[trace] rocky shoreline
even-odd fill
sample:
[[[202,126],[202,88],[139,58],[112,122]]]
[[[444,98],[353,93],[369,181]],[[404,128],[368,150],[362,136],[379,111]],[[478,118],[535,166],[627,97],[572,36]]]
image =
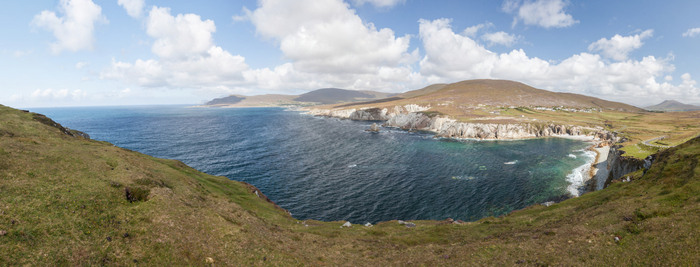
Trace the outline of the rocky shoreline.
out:
[[[411,131],[416,130],[433,132],[437,138],[473,139],[480,140],[516,140],[549,137],[571,138],[589,141],[593,144],[588,149],[596,152],[596,157],[590,164],[590,169],[586,173],[585,191],[589,192],[604,189],[613,179],[618,179],[625,174],[644,168],[651,164],[651,159],[641,160],[622,156],[621,146],[613,145],[621,140],[616,133],[605,130],[601,127],[588,127],[558,124],[534,121],[525,121],[514,123],[496,123],[460,122],[445,116],[427,111],[432,107],[410,104],[403,106],[396,106],[392,108],[334,109],[307,109],[306,113],[312,115],[364,121],[386,121],[382,126],[398,128]],[[378,127],[373,127],[372,131],[378,131]]]
[[[427,112],[431,106],[422,106],[411,104],[403,106],[396,106],[391,109],[368,108],[364,109],[338,109],[334,110],[322,109],[313,109],[307,110],[307,114],[318,116],[323,116],[366,121],[387,121],[381,126],[394,127],[409,130],[419,130],[435,132],[437,137],[465,139],[494,140],[507,140],[537,138],[542,137],[573,136],[587,136],[600,143],[616,143],[619,139],[615,133],[607,131],[600,127],[586,127],[555,124],[535,121],[512,123],[491,123],[469,122],[459,122],[448,117]]]

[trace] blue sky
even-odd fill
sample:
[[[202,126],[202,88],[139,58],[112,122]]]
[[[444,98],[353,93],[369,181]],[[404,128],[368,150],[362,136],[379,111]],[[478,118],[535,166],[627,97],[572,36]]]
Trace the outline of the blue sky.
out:
[[[39,0],[35,1],[3,1],[0,5],[0,67],[1,75],[0,103],[15,107],[169,104],[196,104],[228,94],[297,94],[324,87],[395,92],[417,89],[434,83],[483,78],[516,80],[546,90],[577,93],[643,106],[669,99],[700,104],[699,90],[696,80],[700,75],[700,21],[697,17],[699,1],[601,1],[527,0],[481,1],[337,0],[160,1],[144,0]]]

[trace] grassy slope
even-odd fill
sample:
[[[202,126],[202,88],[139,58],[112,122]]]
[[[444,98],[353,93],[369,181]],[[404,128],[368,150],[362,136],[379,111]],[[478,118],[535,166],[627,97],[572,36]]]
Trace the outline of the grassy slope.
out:
[[[633,183],[613,183],[609,188],[547,207],[536,205],[501,218],[486,218],[479,221],[458,225],[435,221],[416,221],[417,227],[410,229],[391,221],[378,224],[371,228],[356,225],[352,228],[339,228],[342,222],[307,221],[305,226],[253,193],[245,184],[199,172],[175,160],[158,159],[100,142],[65,135],[56,128],[35,121],[32,114],[0,106],[0,230],[8,233],[0,238],[0,265],[137,265],[185,265],[207,265],[206,258],[211,257],[217,265],[241,266],[332,266],[337,265],[360,266],[406,265],[425,266],[461,265],[586,265],[682,265],[700,265],[700,140],[694,139],[678,147],[665,151],[645,176],[640,171],[632,174]],[[147,201],[130,203],[125,199],[125,187],[151,190]],[[623,239],[619,242],[613,240],[616,235]]]

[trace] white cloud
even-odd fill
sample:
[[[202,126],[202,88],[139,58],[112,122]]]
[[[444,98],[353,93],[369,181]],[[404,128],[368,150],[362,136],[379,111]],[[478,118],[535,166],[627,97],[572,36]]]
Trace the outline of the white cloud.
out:
[[[156,40],[152,47],[152,51],[160,59],[138,60],[134,63],[112,61],[111,67],[100,73],[100,79],[117,79],[141,86],[150,87],[201,88],[222,85],[235,85],[245,82],[242,71],[249,69],[243,57],[233,55],[219,47],[214,45],[212,34],[216,29],[214,22],[210,20],[202,21],[199,15],[191,14],[172,16],[168,8],[153,7],[146,21],[146,32]]]
[[[700,28],[691,28],[693,29],[689,29],[684,33],[683,34],[684,37],[693,37],[699,34],[700,34]]]
[[[692,79],[690,74],[688,73],[684,73],[686,74],[681,75],[681,77],[683,81],[683,85],[687,86],[691,86],[691,87],[697,84],[697,82],[693,80]]]
[[[91,63],[87,62],[79,62],[76,64],[76,68],[79,69],[81,69],[89,65]]]
[[[666,74],[674,71],[675,67],[670,62],[672,56],[666,59],[648,56],[639,61],[632,60],[608,64],[598,55],[583,53],[574,55],[556,64],[534,57],[530,57],[521,49],[501,54],[490,51],[470,38],[453,32],[450,25],[450,20],[440,19],[432,21],[421,20],[419,34],[424,43],[426,54],[420,64],[422,77],[431,82],[453,82],[468,79],[505,79],[519,81],[541,89],[604,96],[608,99],[616,99],[628,102],[632,99],[639,99],[653,95],[666,95],[670,96],[685,95],[697,95],[700,91],[695,87],[695,81],[686,74],[683,85],[675,86],[666,82],[658,83],[655,79],[663,79]]]
[[[49,89],[51,88],[43,90],[39,89],[38,89],[33,92],[30,96],[30,97],[35,99],[39,98],[46,99],[55,99],[59,100],[63,99],[67,97],[69,93],[68,89],[57,90]]]
[[[639,48],[645,43],[641,41],[654,35],[651,29],[636,35],[632,36],[623,37],[619,35],[615,35],[610,39],[603,38],[589,45],[588,50],[591,52],[595,52],[600,51],[604,57],[619,61],[627,60],[630,52]]]
[[[357,6],[361,6],[365,3],[370,3],[379,8],[391,7],[395,6],[400,3],[403,4],[407,0],[353,0],[353,1]]]
[[[396,37],[390,28],[378,29],[371,23],[364,23],[360,17],[341,0],[326,0],[322,1],[312,0],[291,1],[281,0],[261,0],[259,8],[249,14],[250,20],[256,27],[258,33],[263,36],[278,41],[281,50],[287,58],[292,61],[296,70],[315,73],[358,74],[376,73],[381,67],[395,67],[416,61],[417,57],[413,54],[407,52],[411,36]]]
[[[521,37],[520,36],[516,36],[513,34],[509,34],[505,32],[501,31],[499,32],[491,33],[487,33],[483,35],[482,35],[481,39],[490,43],[488,44],[490,45],[498,44],[510,47],[511,46],[517,42]]]
[[[177,58],[181,59],[193,56],[205,55],[213,45],[212,33],[216,32],[216,27],[213,21],[210,20],[202,21],[200,16],[193,14],[180,14],[176,16],[171,16],[169,8],[163,8],[153,7],[146,22],[146,27],[148,35],[156,39],[152,47],[152,52],[162,58]]]
[[[666,81],[670,81],[669,82],[673,80],[673,77],[670,75],[666,75],[668,76],[665,76],[664,80]]]
[[[396,37],[391,29],[378,29],[370,23],[363,22],[347,4],[340,0],[333,0],[297,2],[274,0],[262,0],[255,11],[244,10],[245,18],[255,25],[259,35],[275,42],[289,62],[273,68],[250,69],[242,56],[235,56],[215,45],[212,35],[217,29],[212,21],[203,21],[199,16],[192,14],[172,16],[167,8],[154,7],[146,20],[146,32],[155,39],[151,50],[159,58],[146,60],[140,59],[132,63],[113,60],[111,67],[99,74],[102,79],[115,79],[146,87],[195,88],[201,93],[214,94],[265,91],[286,91],[290,93],[327,87],[368,90],[399,91],[416,88],[424,85],[420,74],[414,72],[411,65],[420,59],[418,49],[408,53],[410,36]]]
[[[472,38],[476,37],[478,31],[482,29],[487,29],[491,27],[494,27],[494,24],[489,22],[484,22],[486,23],[479,24],[474,26],[468,27],[461,33],[464,35]]]
[[[501,9],[505,12],[510,13],[515,13],[513,24],[513,28],[520,20],[526,25],[535,25],[546,28],[557,28],[568,27],[580,22],[574,19],[570,14],[566,14],[564,10],[567,5],[569,5],[568,1],[562,0],[538,0],[534,1],[530,0],[505,0]]]
[[[145,0],[118,0],[118,4],[122,6],[127,12],[128,15],[134,18],[139,18],[143,15],[143,11],[145,6]]]
[[[93,35],[96,23],[108,23],[107,19],[101,12],[101,7],[95,4],[90,0],[60,0],[58,11],[65,16],[58,17],[55,12],[46,10],[36,15],[32,21],[32,25],[51,31],[58,42],[50,44],[50,48],[53,53],[57,54],[64,50],[76,51],[81,50],[88,50],[92,49],[95,41]]]

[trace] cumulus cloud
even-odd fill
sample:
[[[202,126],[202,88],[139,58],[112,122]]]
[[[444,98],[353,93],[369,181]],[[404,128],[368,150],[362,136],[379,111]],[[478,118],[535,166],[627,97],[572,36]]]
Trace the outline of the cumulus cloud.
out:
[[[395,67],[417,61],[417,52],[413,54],[407,52],[411,36],[396,37],[390,28],[378,29],[371,23],[364,23],[360,17],[341,0],[326,0],[322,1],[312,0],[291,1],[279,0],[261,0],[259,8],[249,14],[250,21],[256,26],[257,33],[265,37],[278,41],[281,50],[287,58],[293,62],[295,69],[305,72],[345,74],[360,74],[375,73],[382,67]]]
[[[476,37],[478,31],[482,29],[487,29],[491,27],[494,27],[494,24],[489,22],[484,22],[486,23],[479,24],[474,26],[468,27],[461,33],[464,35],[472,38]]]
[[[498,44],[510,47],[511,46],[517,42],[520,38],[520,36],[517,36],[513,34],[509,34],[505,32],[501,31],[499,32],[491,33],[487,33],[483,35],[482,35],[481,39],[490,43],[488,44],[490,45]]]
[[[134,18],[140,18],[143,14],[143,12],[145,4],[145,0],[118,0],[118,4],[124,8],[127,12],[128,15]]]
[[[145,26],[147,34],[155,39],[151,48],[157,59],[137,59],[134,63],[112,60],[111,66],[100,73],[100,79],[113,79],[144,87],[193,88],[207,94],[214,92],[225,93],[240,93],[243,86],[256,87],[256,81],[247,79],[256,75],[245,74],[252,71],[245,62],[245,58],[239,55],[234,55],[220,47],[215,45],[212,35],[216,30],[214,22],[210,20],[203,20],[197,14],[184,14],[172,15],[169,8],[153,7],[145,21]]]
[[[601,52],[603,56],[614,60],[621,61],[627,60],[630,52],[640,48],[644,44],[642,40],[653,36],[653,30],[650,29],[636,35],[632,36],[623,37],[618,34],[609,39],[603,38],[589,45],[588,50],[591,52]]]
[[[564,10],[569,4],[568,1],[560,0],[538,0],[534,1],[530,0],[505,0],[501,9],[505,12],[514,14],[513,27],[516,26],[519,21],[521,21],[526,25],[534,25],[546,28],[559,28],[571,26],[580,22],[574,19],[570,14],[566,14]]]
[[[165,8],[153,7],[149,14],[146,24],[147,34],[156,39],[152,47],[152,52],[162,58],[177,59],[204,55],[213,45],[212,33],[216,32],[216,26],[212,20],[203,21],[200,16],[193,14],[179,14],[176,16],[171,16],[169,8]]]
[[[31,24],[37,27],[43,28],[53,33],[54,37],[57,39],[55,43],[50,43],[50,48],[53,53],[57,54],[64,50],[76,51],[81,50],[88,50],[92,49],[95,41],[93,35],[96,23],[108,23],[107,19],[101,12],[101,7],[90,0],[61,0],[57,11],[64,16],[58,17],[55,12],[46,10],[35,16]]]
[[[666,82],[660,83],[656,81],[676,69],[670,62],[671,58],[664,59],[648,56],[639,61],[628,60],[609,64],[603,61],[600,55],[584,53],[574,55],[556,64],[534,57],[530,57],[521,49],[501,54],[490,51],[470,38],[453,32],[449,20],[441,19],[432,21],[421,20],[419,34],[424,43],[426,54],[420,63],[420,73],[430,82],[453,82],[461,80],[479,78],[516,80],[543,89],[596,95],[622,99],[629,101],[632,96],[640,98],[651,95],[697,95],[698,90],[688,74],[682,85],[674,86]]]
[[[693,29],[688,29],[685,33],[681,34],[685,37],[693,37],[699,34],[700,34],[700,28],[691,28]]]
[[[391,7],[395,6],[400,3],[403,4],[407,0],[353,0],[353,1],[357,6],[361,6],[365,4],[366,3],[370,3],[377,7],[382,8],[387,7]]]

